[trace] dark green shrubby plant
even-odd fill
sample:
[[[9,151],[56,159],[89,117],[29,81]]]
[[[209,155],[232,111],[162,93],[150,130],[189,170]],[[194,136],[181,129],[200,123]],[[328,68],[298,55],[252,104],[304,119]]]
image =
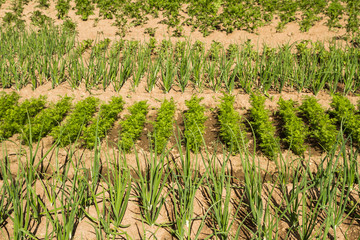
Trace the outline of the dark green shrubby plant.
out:
[[[57,17],[60,19],[64,19],[64,18],[68,13],[70,9],[70,0],[58,0],[56,6],[57,13]]]
[[[158,112],[156,120],[153,125],[154,125],[154,130],[152,138],[153,143],[157,151],[157,153],[159,153],[163,152],[170,137],[172,136],[173,132],[173,125],[175,120],[174,117],[176,108],[173,98],[169,101],[165,99],[162,104]]]
[[[251,125],[254,131],[256,137],[259,143],[259,146],[263,153],[271,159],[275,159],[278,155],[279,151],[279,140],[275,136],[275,128],[270,120],[270,111],[265,109],[265,100],[266,100],[265,96],[257,95],[253,93],[250,97],[251,105],[252,106],[250,110],[251,114],[252,122],[251,120]]]
[[[18,103],[18,101],[20,97],[16,92],[12,92],[11,94],[7,94],[4,92],[0,92],[0,121],[6,116],[6,112],[9,110],[14,108]]]
[[[54,128],[51,134],[55,140],[59,142],[60,146],[65,146],[76,141],[81,134],[83,128],[88,124],[96,110],[97,105],[99,100],[93,97],[89,97],[79,102],[75,105],[75,107],[73,111],[66,120],[64,124],[60,126]]]
[[[0,123],[0,139],[5,139],[10,137],[14,134],[20,132],[23,127],[29,120],[37,115],[40,111],[44,109],[46,102],[46,98],[43,96],[39,96],[41,97],[35,99],[33,98],[29,100],[25,100],[23,103],[15,105],[14,107],[7,109],[3,118]]]
[[[344,96],[338,95],[339,94],[335,95],[334,95],[332,100],[331,107],[334,109],[330,112],[334,116],[337,121],[344,129],[347,134],[351,135],[353,141],[357,143],[360,143],[360,116],[356,114],[355,106],[351,103],[349,99]]]
[[[322,107],[317,101],[315,97],[307,97],[305,99],[300,107],[301,112],[308,121],[310,125],[311,135],[313,137],[318,141],[321,147],[328,151],[333,147],[336,142],[338,132],[334,124],[336,120],[328,118],[329,116]]]
[[[194,152],[198,151],[203,142],[203,135],[205,131],[205,126],[204,124],[207,118],[204,114],[205,112],[205,107],[199,103],[204,99],[196,97],[198,96],[193,95],[191,99],[185,101],[185,105],[189,108],[184,114],[185,118],[184,122],[185,124],[185,129],[184,136],[185,134],[186,143],[190,150],[194,151]]]
[[[76,5],[75,8],[77,11],[76,10],[76,15],[81,15],[81,17],[83,21],[87,21],[89,16],[94,14],[93,9],[94,11],[94,6],[91,1],[87,0],[75,0]]]
[[[286,101],[280,98],[278,102],[279,108],[279,113],[283,121],[283,126],[282,126],[285,137],[283,140],[295,154],[299,155],[303,155],[306,149],[305,142],[308,134],[308,130],[305,125],[301,118],[299,118],[295,113],[299,110],[295,106],[295,102],[291,100]]]
[[[128,153],[133,146],[135,141],[139,138],[144,127],[144,126],[146,119],[146,115],[148,112],[148,106],[147,101],[140,101],[128,108],[130,112],[130,115],[126,115],[124,120],[120,123],[121,128],[119,144],[122,149]]]
[[[229,148],[233,153],[237,153],[241,150],[241,146],[245,146],[247,140],[246,139],[245,125],[242,123],[242,119],[239,113],[235,111],[234,107],[235,97],[231,95],[226,94],[220,99],[222,100],[218,111],[218,120],[220,124],[220,132],[219,134],[222,140]]]
[[[42,111],[38,114],[32,119],[30,119],[30,122],[24,127],[23,132],[23,141],[27,139],[29,140],[31,136],[32,141],[37,141],[44,137],[55,127],[60,124],[60,123],[70,109],[72,104],[71,102],[72,98],[70,97],[64,97],[59,101],[55,104],[51,104],[49,107]]]
[[[113,97],[109,103],[101,105],[99,112],[97,117],[93,117],[91,121],[92,122],[84,131],[82,138],[86,147],[88,148],[92,148],[95,146],[96,138],[100,141],[106,136],[108,130],[113,126],[114,122],[118,119],[118,115],[123,109],[125,103],[121,97]]]

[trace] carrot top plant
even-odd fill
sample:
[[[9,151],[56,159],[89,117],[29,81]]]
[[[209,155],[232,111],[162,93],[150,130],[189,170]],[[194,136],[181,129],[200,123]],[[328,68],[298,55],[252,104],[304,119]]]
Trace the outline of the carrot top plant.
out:
[[[255,135],[259,142],[259,146],[265,155],[272,159],[276,158],[279,152],[279,144],[278,140],[275,136],[275,128],[270,120],[270,111],[265,109],[265,100],[266,100],[265,96],[257,95],[253,93],[250,97],[251,105],[252,106],[250,110],[252,120],[251,125],[254,130]]]
[[[71,102],[72,98],[68,97],[64,97],[59,101],[55,104],[51,104],[51,106],[42,111],[38,114],[24,127],[23,132],[23,140],[28,139],[29,141],[29,136],[31,136],[32,140],[38,141],[43,137],[47,135],[55,126],[59,125],[69,110],[72,104]]]
[[[10,137],[14,134],[20,132],[22,128],[27,122],[30,119],[36,116],[39,112],[45,108],[46,100],[45,96],[40,96],[39,98],[35,99],[26,100],[22,103],[14,106],[14,107],[7,110],[4,117],[0,123],[0,139],[5,139]]]
[[[6,115],[6,111],[7,111],[14,108],[17,104],[20,97],[16,92],[12,92],[11,94],[6,94],[5,92],[1,92],[0,95],[0,122]]]
[[[122,97],[113,97],[109,103],[101,105],[99,112],[97,117],[93,117],[91,121],[92,122],[88,127],[84,129],[84,132],[82,138],[86,147],[88,148],[92,148],[95,146],[96,138],[100,140],[105,137],[108,130],[112,127],[114,123],[118,118],[118,114],[123,110],[124,102]]]
[[[130,115],[125,116],[125,118],[120,124],[121,127],[119,144],[122,149],[128,153],[133,146],[136,140],[140,137],[142,130],[143,130],[146,119],[146,115],[148,111],[148,106],[149,106],[146,101],[140,101],[128,108],[130,112]]]
[[[155,148],[157,152],[157,153],[161,153],[165,148],[168,141],[170,137],[173,133],[173,128],[175,112],[176,109],[175,104],[173,98],[169,101],[165,99],[162,104],[158,112],[156,120],[154,123],[154,132],[152,137]]]
[[[246,137],[245,126],[242,122],[241,117],[239,113],[235,111],[234,107],[235,97],[231,95],[226,94],[220,99],[222,100],[219,106],[218,115],[218,119],[220,126],[220,132],[219,134],[223,142],[229,147],[230,151],[236,153],[240,151],[240,146],[243,146],[246,141]]]
[[[331,106],[333,109],[330,113],[334,116],[338,123],[344,127],[345,132],[351,135],[353,141],[357,143],[360,143],[360,116],[356,114],[355,106],[351,103],[349,99],[344,96],[338,95],[339,94],[335,95],[334,94],[332,101]]]
[[[279,108],[279,113],[282,118],[284,123],[283,126],[285,137],[283,140],[295,154],[299,155],[303,155],[306,149],[306,147],[304,143],[307,137],[307,129],[304,123],[301,118],[296,115],[297,109],[295,106],[295,102],[291,100],[285,101],[284,99],[280,98],[278,102]]]
[[[98,99],[91,97],[90,97],[78,102],[75,106],[73,111],[66,120],[64,124],[54,128],[51,134],[55,139],[61,146],[65,146],[77,140],[81,133],[84,127],[88,124],[96,110],[98,103]]]
[[[308,121],[310,126],[310,133],[312,137],[319,141],[319,145],[327,151],[329,151],[336,142],[337,135],[338,133],[335,125],[334,124],[336,120],[328,118],[329,116],[322,107],[317,101],[315,97],[307,97],[302,103],[300,107],[301,112]]]
[[[203,142],[203,135],[205,131],[205,122],[207,118],[205,115],[205,107],[199,103],[204,99],[196,97],[198,96],[193,95],[190,100],[185,100],[185,104],[189,109],[184,113],[185,119],[184,118],[185,127],[185,131],[184,133],[186,141],[187,146],[194,152],[198,151]]]

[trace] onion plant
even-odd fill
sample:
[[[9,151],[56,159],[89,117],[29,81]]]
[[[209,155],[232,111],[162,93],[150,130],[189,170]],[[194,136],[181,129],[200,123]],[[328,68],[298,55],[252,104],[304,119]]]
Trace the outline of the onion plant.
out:
[[[161,76],[163,88],[165,93],[167,93],[171,90],[174,80],[175,82],[176,70],[177,68],[176,63],[174,60],[173,53],[172,49],[168,51],[167,51],[160,56],[162,60],[161,71]]]
[[[135,152],[136,161],[137,165],[136,173],[137,179],[135,182],[134,190],[135,190],[141,212],[141,215],[144,222],[151,226],[158,224],[156,222],[165,203],[165,201],[170,192],[166,194],[164,192],[170,172],[167,168],[166,165],[167,156],[163,155],[157,156],[155,153],[151,152],[149,157],[144,156],[145,160],[145,169],[142,169],[140,162],[139,156],[137,152]]]
[[[189,147],[185,147],[185,152],[183,152],[180,141],[177,138],[177,144],[180,155],[180,161],[172,172],[172,182],[175,184],[172,186],[172,200],[174,211],[173,227],[171,231],[173,235],[179,239],[185,240],[186,239],[198,239],[205,222],[205,219],[199,219],[202,220],[198,229],[195,233],[192,225],[196,219],[194,215],[194,206],[196,199],[196,194],[200,187],[204,181],[205,175],[199,176],[200,172],[198,158],[196,155],[194,160],[191,156]],[[194,231],[195,237],[192,234]]]
[[[148,47],[144,46],[140,46],[138,49],[135,57],[136,61],[136,69],[134,66],[135,71],[133,73],[133,87],[135,88],[139,86],[140,81],[145,73],[146,69],[148,68],[147,66],[150,60],[150,51]]]

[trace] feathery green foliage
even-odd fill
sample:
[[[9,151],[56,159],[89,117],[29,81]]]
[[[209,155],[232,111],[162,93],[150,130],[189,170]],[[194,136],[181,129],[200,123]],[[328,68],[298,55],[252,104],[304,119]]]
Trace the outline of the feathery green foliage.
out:
[[[128,108],[130,112],[130,115],[125,116],[125,120],[123,120],[120,124],[121,127],[119,144],[122,149],[128,153],[133,146],[136,140],[140,137],[142,130],[143,130],[146,119],[146,115],[148,111],[148,106],[147,101],[139,101]]]
[[[184,114],[185,119],[184,120],[185,125],[185,129],[184,133],[187,145],[192,151],[197,152],[202,145],[203,141],[203,137],[205,130],[205,122],[207,118],[204,114],[205,112],[205,107],[199,103],[204,99],[196,97],[198,96],[193,95],[190,100],[186,100],[185,103],[188,109]]]
[[[336,140],[338,133],[335,124],[336,119],[330,119],[329,116],[322,107],[317,101],[315,97],[307,97],[302,103],[300,109],[302,113],[309,122],[311,133],[310,131],[311,136],[315,138],[319,143],[320,146],[326,150],[329,151],[336,142]]]
[[[23,140],[28,139],[31,134],[32,141],[37,141],[44,137],[55,127],[60,124],[60,123],[70,109],[72,104],[71,102],[72,98],[68,97],[65,97],[56,103],[52,103],[49,107],[42,111],[38,114],[24,127],[23,132]]]
[[[159,108],[156,120],[153,125],[154,125],[154,129],[153,136],[152,140],[156,150],[158,154],[159,153],[163,152],[169,139],[173,134],[173,128],[176,107],[173,98],[169,101],[165,99],[161,105],[160,110]]]
[[[55,140],[59,142],[60,146],[65,146],[76,141],[81,134],[82,130],[84,129],[91,119],[96,110],[99,100],[93,97],[89,97],[80,101],[76,104],[74,109],[70,115],[66,119],[65,123],[61,125],[54,128],[51,134],[55,139]]]
[[[252,122],[251,120],[251,125],[254,131],[256,137],[259,142],[259,146],[263,153],[271,159],[277,158],[279,151],[279,140],[275,136],[275,128],[270,120],[270,111],[265,109],[265,100],[266,100],[265,96],[257,95],[253,93],[250,97],[251,105],[252,106],[250,110],[251,116]]]
[[[220,126],[220,132],[219,134],[222,140],[229,148],[234,154],[240,151],[240,146],[244,146],[247,142],[246,137],[245,126],[242,122],[242,119],[239,113],[235,111],[234,107],[235,97],[231,95],[226,94],[220,99],[222,100],[219,106],[218,115],[218,119]]]
[[[278,102],[279,109],[279,113],[284,123],[282,127],[285,137],[283,140],[295,154],[299,155],[303,155],[306,149],[305,141],[308,135],[308,131],[304,123],[301,118],[299,118],[296,114],[298,110],[295,105],[296,103],[291,100],[285,101],[281,96]]]
[[[113,126],[114,122],[118,119],[118,115],[123,109],[125,103],[121,97],[113,97],[108,104],[102,104],[97,117],[93,117],[91,121],[92,122],[89,126],[84,129],[82,138],[86,147],[89,148],[94,148],[96,141],[96,137],[100,141],[105,137],[108,130]]]
[[[34,117],[41,111],[45,108],[46,99],[43,95],[38,98],[33,98],[29,100],[26,100],[20,104],[14,106],[14,107],[7,110],[4,117],[0,123],[0,139],[5,139],[10,137],[16,133],[20,133],[25,124]]]

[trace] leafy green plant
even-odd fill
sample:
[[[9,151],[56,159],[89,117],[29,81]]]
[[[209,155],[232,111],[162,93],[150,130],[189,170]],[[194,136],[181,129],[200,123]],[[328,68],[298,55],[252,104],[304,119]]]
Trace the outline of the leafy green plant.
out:
[[[140,101],[128,108],[130,112],[130,115],[126,115],[124,120],[120,123],[121,128],[120,135],[119,145],[124,151],[129,152],[130,150],[133,146],[136,140],[139,138],[142,131],[143,130],[146,119],[146,115],[148,111],[148,106],[147,101]]]
[[[55,7],[57,11],[57,17],[60,19],[64,19],[64,18],[68,13],[70,9],[70,0],[58,0]]]
[[[333,28],[340,28],[341,26],[341,24],[339,24],[339,19],[341,18],[344,9],[340,1],[336,0],[330,3],[327,9],[326,14],[329,18],[327,22],[327,26],[328,25],[330,29]]]
[[[41,96],[36,99],[33,98],[29,100],[25,100],[23,103],[16,105],[12,108],[6,110],[4,117],[0,123],[0,139],[5,139],[11,137],[14,133],[19,133],[28,120],[36,116],[39,112],[45,108],[46,100],[45,96]],[[13,96],[16,98],[16,95]]]
[[[49,0],[38,0],[39,5],[36,7],[45,8],[43,9],[48,9],[50,6]]]
[[[88,124],[96,110],[97,105],[99,100],[93,97],[89,97],[79,102],[75,105],[73,112],[67,117],[65,123],[61,125],[54,128],[51,134],[54,138],[59,144],[61,146],[65,146],[76,141],[80,136],[83,129]]]
[[[295,102],[291,100],[285,101],[281,96],[278,102],[279,110],[279,114],[283,121],[283,130],[285,137],[283,140],[295,154],[299,155],[303,155],[306,149],[306,147],[304,143],[307,137],[308,131],[302,119],[297,116],[296,113],[298,109],[295,106]]]
[[[197,152],[202,145],[203,141],[203,135],[205,131],[205,122],[207,118],[205,115],[205,107],[199,103],[204,99],[196,97],[198,96],[193,95],[190,100],[186,100],[185,103],[188,109],[184,114],[185,119],[184,120],[185,125],[185,129],[184,133],[187,145],[192,151]]]
[[[94,14],[93,9],[94,11],[94,7],[91,1],[87,0],[75,0],[76,5],[75,8],[77,10],[76,13],[77,15],[81,15],[81,17],[83,21],[87,21],[89,16]]]
[[[330,119],[328,113],[327,115],[322,107],[317,101],[315,97],[307,97],[302,103],[300,107],[301,112],[308,121],[309,122],[311,133],[310,131],[311,136],[315,138],[319,143],[322,148],[328,151],[332,148],[336,142],[337,134],[337,130],[335,124],[334,126],[335,121],[334,119]]]
[[[330,113],[334,116],[338,123],[339,124],[343,127],[345,132],[349,134],[354,142],[359,143],[360,143],[360,116],[356,114],[355,106],[351,103],[349,99],[344,96],[342,96],[338,94],[335,94],[332,99],[331,106],[333,109]]]
[[[28,140],[31,134],[32,141],[37,141],[46,136],[55,126],[59,125],[67,113],[70,109],[72,104],[71,102],[72,98],[68,97],[64,97],[59,101],[55,104],[51,104],[49,107],[42,111],[38,114],[32,119],[30,119],[29,123],[25,126],[22,132],[23,141]]]
[[[157,153],[159,153],[163,152],[169,139],[173,134],[173,128],[175,112],[176,109],[175,104],[173,98],[169,101],[165,99],[161,105],[160,109],[158,111],[156,120],[153,125],[154,125],[154,131],[152,136],[152,140],[156,149]]]
[[[0,92],[0,122],[5,116],[6,118],[6,112],[18,105],[18,101],[20,98],[20,96],[15,92],[10,93],[12,94],[7,94],[4,92]]]
[[[242,122],[242,119],[239,113],[235,111],[234,107],[235,97],[231,95],[226,94],[220,99],[222,100],[219,106],[218,115],[218,119],[220,126],[220,132],[219,134],[222,140],[229,148],[230,152],[236,153],[242,150],[238,147],[246,145],[246,137],[245,126]]]
[[[84,129],[82,139],[84,143],[87,148],[91,148],[95,147],[96,140],[99,143],[106,135],[108,130],[113,126],[114,122],[118,119],[118,115],[123,109],[125,103],[121,97],[112,97],[111,101],[107,104],[102,104],[98,113],[98,116],[91,119],[91,124]]]
[[[259,143],[259,146],[265,155],[272,159],[276,159],[278,155],[279,151],[279,140],[275,136],[275,128],[270,120],[270,111],[265,109],[265,100],[266,100],[265,96],[257,95],[253,93],[250,97],[251,105],[252,106],[250,110],[251,116],[252,122],[251,120],[251,125],[254,131],[256,139]]]

